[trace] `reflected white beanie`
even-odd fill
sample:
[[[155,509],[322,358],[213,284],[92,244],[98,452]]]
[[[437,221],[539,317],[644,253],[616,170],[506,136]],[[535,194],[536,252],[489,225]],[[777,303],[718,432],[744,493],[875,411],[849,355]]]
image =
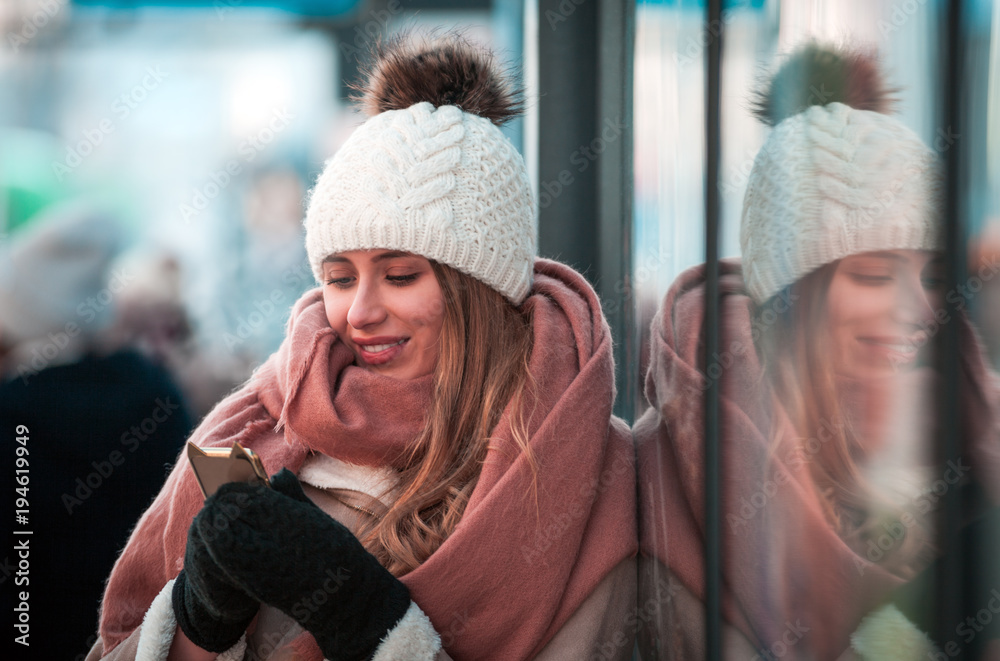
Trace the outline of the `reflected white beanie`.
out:
[[[371,117],[357,129],[326,165],[310,196],[305,224],[307,254],[316,279],[322,281],[322,261],[331,254],[353,250],[382,249],[407,251],[440,262],[478,279],[504,295],[513,305],[520,305],[531,287],[536,244],[532,193],[522,157],[497,126],[518,113],[517,102],[487,53],[453,37],[435,41],[400,38],[381,48],[361,99]]]
[[[882,250],[938,250],[943,246],[940,225],[943,181],[937,155],[912,131],[884,112],[891,102],[872,57],[860,54],[841,52],[808,45],[788,59],[756,102],[756,112],[762,120],[775,126],[755,160],[745,194],[741,227],[741,242],[744,280],[752,299],[759,304],[821,266],[853,254]]]

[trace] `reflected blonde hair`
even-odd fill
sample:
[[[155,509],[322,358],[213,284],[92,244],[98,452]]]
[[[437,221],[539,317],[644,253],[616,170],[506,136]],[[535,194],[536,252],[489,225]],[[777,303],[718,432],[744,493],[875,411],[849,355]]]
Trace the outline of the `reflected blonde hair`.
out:
[[[406,467],[399,474],[398,497],[380,518],[366,521],[357,534],[362,543],[393,575],[402,576],[419,566],[449,537],[462,517],[480,475],[493,432],[507,406],[511,404],[511,433],[518,448],[526,455],[534,477],[537,468],[528,440],[525,402],[534,400],[534,383],[528,370],[533,344],[532,312],[513,306],[503,295],[476,279],[432,260],[431,264],[443,294],[444,310],[432,399],[425,428],[413,444]]]
[[[762,330],[757,341],[757,348],[770,389],[769,396],[774,410],[785,409],[798,437],[790,439],[782,435],[775,416],[772,425],[772,462],[782,451],[800,452],[811,459],[807,462],[810,485],[828,522],[855,552],[864,557],[871,541],[885,534],[887,525],[898,524],[905,511],[867,478],[861,466],[863,459],[860,440],[842,405],[836,382],[832,356],[828,348],[827,296],[839,261],[824,265],[790,286],[790,299],[797,302],[778,314],[772,324],[762,323],[759,317],[765,310],[778,309],[767,301],[755,309],[756,322]],[[903,539],[882,555],[879,564],[897,573],[909,574],[912,566],[922,564],[931,551],[927,525],[907,527],[900,525],[904,532]],[[811,438],[822,438],[821,431],[830,436],[813,455],[803,450],[804,442]]]

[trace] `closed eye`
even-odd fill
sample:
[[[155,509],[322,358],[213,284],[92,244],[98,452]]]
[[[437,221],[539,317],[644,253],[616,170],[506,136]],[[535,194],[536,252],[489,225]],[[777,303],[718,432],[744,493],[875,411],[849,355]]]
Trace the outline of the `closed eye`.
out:
[[[892,276],[882,275],[878,275],[858,273],[852,273],[851,276],[856,282],[866,285],[878,285],[887,283],[892,280]]]
[[[418,274],[408,274],[410,275],[394,276],[386,276],[387,280],[391,282],[395,286],[405,286],[411,283],[417,279]]]

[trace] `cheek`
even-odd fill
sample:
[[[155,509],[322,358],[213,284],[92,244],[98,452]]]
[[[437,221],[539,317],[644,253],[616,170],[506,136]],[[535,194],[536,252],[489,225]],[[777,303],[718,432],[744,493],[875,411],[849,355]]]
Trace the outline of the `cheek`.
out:
[[[400,317],[404,318],[409,326],[415,330],[420,329],[426,329],[430,331],[438,331],[442,325],[445,311],[444,301],[439,288],[435,286],[417,291],[409,292],[398,300],[398,303],[395,307]]]
[[[827,326],[834,335],[838,330],[848,323],[851,317],[850,294],[849,287],[841,284],[835,279],[828,292],[826,310],[826,316]]]
[[[896,303],[893,290],[889,288],[873,288],[845,285],[835,290],[831,287],[828,310],[828,319],[829,327],[834,333],[848,331],[852,328],[882,321],[886,318],[891,317]]]
[[[343,334],[347,325],[347,315],[349,307],[349,301],[344,300],[344,297],[340,297],[324,292],[324,305],[327,318],[331,327],[340,334]]]
[[[424,330],[430,332],[434,332],[439,330],[443,323],[444,313],[443,302],[439,300],[431,300],[419,305],[409,304],[405,314],[409,325],[416,330]]]
[[[944,289],[941,287],[937,287],[927,293],[928,302],[934,311],[944,310],[945,305],[945,300]]]

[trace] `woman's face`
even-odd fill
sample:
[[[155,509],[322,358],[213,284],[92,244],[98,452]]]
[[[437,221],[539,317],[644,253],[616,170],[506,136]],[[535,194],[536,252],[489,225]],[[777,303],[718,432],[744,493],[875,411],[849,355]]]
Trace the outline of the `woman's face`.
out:
[[[934,325],[934,315],[943,305],[942,262],[938,253],[912,250],[893,250],[858,254],[843,258],[837,265],[829,287],[827,307],[833,363],[838,374],[861,378],[886,375],[914,366],[922,348],[929,346]]]
[[[384,250],[338,252],[323,262],[324,296],[325,311],[331,326],[355,355],[357,365],[377,373],[400,379],[414,379],[433,373],[439,357],[439,345],[445,307],[443,293],[429,261],[425,258],[405,252]]]

